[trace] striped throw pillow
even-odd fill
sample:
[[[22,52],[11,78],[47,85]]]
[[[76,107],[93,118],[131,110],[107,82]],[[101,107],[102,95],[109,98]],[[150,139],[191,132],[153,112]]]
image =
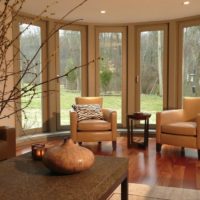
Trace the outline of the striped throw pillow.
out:
[[[98,104],[75,104],[77,105],[72,105],[72,108],[77,112],[78,116],[78,121],[90,119],[98,119],[102,120],[103,118],[103,114],[101,108],[102,107]]]

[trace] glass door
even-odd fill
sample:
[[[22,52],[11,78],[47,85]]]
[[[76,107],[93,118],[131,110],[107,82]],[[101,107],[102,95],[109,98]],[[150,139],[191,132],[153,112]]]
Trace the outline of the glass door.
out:
[[[138,52],[137,61],[138,61],[137,66],[138,66],[137,71],[136,79],[137,95],[136,107],[137,111],[142,112],[146,112],[151,114],[150,120],[150,124],[156,124],[156,112],[161,111],[166,107],[167,90],[166,89],[167,84],[166,83],[167,76],[166,63],[166,50],[167,46],[165,41],[166,33],[165,28],[155,29],[154,27],[152,30],[143,28],[144,29],[139,29],[137,33],[138,43],[137,54]]]

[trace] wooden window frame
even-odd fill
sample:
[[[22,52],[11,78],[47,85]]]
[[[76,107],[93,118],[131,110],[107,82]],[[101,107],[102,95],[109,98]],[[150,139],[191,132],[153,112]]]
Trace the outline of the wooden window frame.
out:
[[[46,94],[42,99],[42,127],[36,128],[27,129],[23,130],[22,127],[21,123],[22,121],[22,117],[21,112],[16,113],[15,117],[15,121],[17,134],[19,136],[23,135],[22,132],[27,135],[31,134],[40,133],[46,131],[48,128],[46,122],[48,118],[48,114],[47,110],[48,104],[48,99]],[[14,21],[13,26],[13,38],[17,38],[16,37],[19,33],[19,24],[22,23],[30,24],[31,22],[31,25],[39,26],[41,31],[41,42],[46,40],[46,22],[41,20],[33,23],[33,18],[25,16],[18,16],[16,21]],[[42,60],[42,68],[44,68],[44,70],[42,74],[42,79],[43,81],[47,80],[47,67],[48,69],[47,62],[47,44],[45,44],[41,50]],[[20,56],[15,47],[13,51],[14,56],[17,52],[17,55],[14,60],[14,71],[16,72],[20,70],[20,65],[19,58]],[[43,83],[42,87],[42,91],[47,93],[47,85]],[[20,46],[19,38],[14,41],[14,46],[15,44],[17,47],[21,47]],[[16,110],[20,108],[20,105],[18,108],[17,104],[18,105],[22,104],[20,98],[17,102],[16,109]],[[15,83],[17,82],[16,81],[19,77],[19,75],[15,77]]]
[[[69,30],[76,31],[80,31],[81,35],[81,49],[82,47],[81,54],[81,65],[86,64],[87,62],[87,43],[86,45],[87,38],[86,40],[87,35],[86,28],[85,26],[77,25],[70,25],[72,26],[67,26],[61,29],[64,30]],[[56,116],[56,129],[59,131],[69,129],[70,124],[66,125],[61,125],[60,106],[60,85],[59,81],[57,81],[56,88],[57,88],[57,92],[56,97],[57,95],[56,102],[56,111],[57,115]],[[81,70],[81,96],[87,96],[88,91],[87,82],[87,74],[88,70],[87,67],[82,67]],[[57,66],[56,70],[57,74],[60,74],[59,54],[59,50],[58,50],[56,56],[56,66]],[[59,35],[57,32],[56,37],[56,45],[58,48],[59,49]]]

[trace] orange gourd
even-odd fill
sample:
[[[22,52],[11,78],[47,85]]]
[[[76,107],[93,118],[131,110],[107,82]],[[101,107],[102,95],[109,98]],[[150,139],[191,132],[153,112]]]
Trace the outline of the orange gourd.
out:
[[[92,153],[89,149],[79,146],[80,145],[74,143],[71,138],[69,139],[65,139],[63,144],[59,146],[54,147],[47,149],[47,150],[43,158],[43,162],[45,166],[51,170],[53,172],[61,174],[70,174],[80,172],[84,170],[88,169],[93,165],[95,158],[93,152]]]

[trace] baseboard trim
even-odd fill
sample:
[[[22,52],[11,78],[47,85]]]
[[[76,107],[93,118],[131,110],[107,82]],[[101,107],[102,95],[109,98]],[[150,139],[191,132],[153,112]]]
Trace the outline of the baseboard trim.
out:
[[[70,131],[65,131],[61,132],[55,132],[47,133],[43,133],[32,135],[30,135],[19,137],[16,139],[16,146],[19,147],[30,145],[34,143],[39,143],[48,141],[57,139],[66,137],[70,136]]]
[[[28,135],[19,137],[16,139],[16,143],[17,147],[21,147],[33,144],[34,143],[40,143],[44,142],[61,138],[68,137],[70,136],[70,131],[63,131],[59,132],[43,133],[41,133],[33,135]],[[141,134],[143,134],[144,129],[134,129],[133,131],[135,136],[141,136]],[[118,136],[126,136],[127,134],[127,129],[118,129]],[[155,130],[151,130],[153,129],[149,130],[149,137],[155,137]]]

